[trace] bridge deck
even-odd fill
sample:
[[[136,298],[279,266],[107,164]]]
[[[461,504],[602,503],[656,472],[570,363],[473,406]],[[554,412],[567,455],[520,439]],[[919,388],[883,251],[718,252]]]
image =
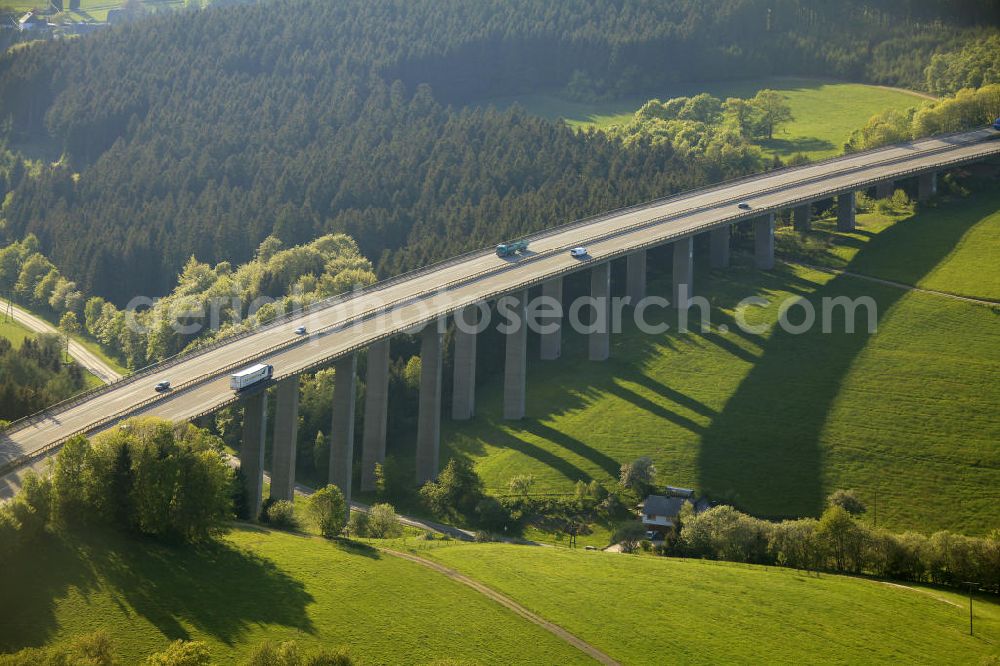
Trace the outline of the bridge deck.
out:
[[[214,410],[236,400],[228,385],[228,373],[258,355],[261,362],[273,363],[276,379],[306,370],[375,341],[451,312],[471,302],[488,299],[646,247],[650,247],[725,224],[886,181],[1000,155],[1000,141],[988,141],[997,133],[988,129],[908,143],[699,190],[666,200],[617,212],[551,231],[533,241],[527,256],[503,260],[488,250],[402,280],[375,286],[337,304],[260,331],[153,372],[137,380],[115,384],[81,402],[0,435],[0,466],[53,446],[77,432],[98,432],[117,421],[98,422],[148,413],[180,422]],[[592,258],[584,263],[570,257],[566,249],[586,244]],[[157,398],[151,387],[160,380],[170,380],[175,390]],[[295,335],[292,329],[304,324],[311,334],[305,339]],[[753,207],[750,212],[738,209],[735,203],[745,201]]]

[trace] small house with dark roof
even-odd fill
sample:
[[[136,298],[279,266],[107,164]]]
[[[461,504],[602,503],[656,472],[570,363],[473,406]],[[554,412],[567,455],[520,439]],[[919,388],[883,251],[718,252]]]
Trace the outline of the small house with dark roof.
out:
[[[649,495],[640,506],[640,514],[643,524],[650,530],[664,531],[674,528],[677,524],[678,517],[685,502],[689,502],[688,498],[675,496]]]

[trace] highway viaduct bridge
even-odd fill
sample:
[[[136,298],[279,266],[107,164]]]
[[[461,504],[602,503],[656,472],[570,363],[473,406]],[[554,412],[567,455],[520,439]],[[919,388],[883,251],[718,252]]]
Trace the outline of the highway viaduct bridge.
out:
[[[335,368],[329,478],[350,500],[356,407],[364,410],[362,441],[362,490],[373,489],[375,463],[385,459],[390,337],[403,332],[421,332],[421,368],[415,481],[421,483],[436,476],[439,465],[442,371],[442,320],[459,312],[464,318],[481,303],[503,298],[523,315],[529,288],[540,285],[544,294],[561,300],[563,276],[578,271],[590,271],[592,297],[610,296],[610,261],[625,258],[628,294],[634,302],[646,294],[646,250],[670,244],[673,248],[673,304],[678,305],[681,286],[692,294],[694,236],[710,234],[710,258],[713,268],[728,267],[730,231],[734,223],[753,219],[756,267],[768,271],[774,264],[774,213],[791,208],[795,225],[808,230],[811,203],[836,198],[839,230],[855,228],[855,192],[875,186],[878,196],[888,196],[897,180],[916,178],[920,200],[934,195],[939,171],[1000,156],[996,130],[984,129],[906,143],[736,180],[557,227],[532,236],[529,255],[503,260],[491,250],[476,251],[318,304],[266,326],[161,363],[11,425],[0,436],[0,494],[10,495],[16,487],[18,473],[52,454],[69,436],[97,434],[132,416],[151,415],[179,422],[200,417],[241,400],[245,406],[241,462],[249,494],[260,505],[267,425],[266,391],[238,395],[229,389],[228,374],[255,362],[272,363],[276,382],[270,496],[280,499],[293,498],[299,376],[332,363]],[[524,326],[506,335],[503,417],[516,420],[525,414],[527,333]],[[456,326],[452,418],[470,419],[475,409],[476,336]],[[367,389],[363,406],[354,405],[357,353],[367,352]],[[594,332],[589,338],[589,358],[596,362],[609,357],[610,333]],[[560,356],[561,332],[541,334],[541,360],[552,360]],[[585,262],[570,256],[567,249],[586,245],[590,256]],[[169,394],[154,394],[153,384],[169,379],[175,387]],[[295,327],[308,326],[309,336],[296,336]]]

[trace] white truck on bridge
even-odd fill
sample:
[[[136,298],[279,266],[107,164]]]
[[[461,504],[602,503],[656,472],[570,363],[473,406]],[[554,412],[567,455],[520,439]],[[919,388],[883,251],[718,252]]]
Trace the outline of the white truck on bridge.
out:
[[[273,366],[266,364],[256,364],[231,375],[230,378],[230,388],[238,392],[250,386],[269,380],[273,373]]]

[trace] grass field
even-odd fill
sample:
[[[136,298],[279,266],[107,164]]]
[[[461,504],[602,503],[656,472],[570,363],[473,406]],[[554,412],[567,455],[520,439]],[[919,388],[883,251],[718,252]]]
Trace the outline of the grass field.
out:
[[[304,648],[347,645],[356,663],[421,663],[449,659],[472,663],[582,663],[583,654],[481,595],[422,566],[385,555],[364,546],[349,548],[320,539],[246,527],[233,530],[218,543],[191,549],[169,547],[104,532],[70,539],[51,538],[0,570],[4,604],[0,624],[0,652],[63,641],[74,635],[104,628],[111,634],[125,663],[139,663],[141,657],[179,638],[207,641],[215,663],[232,663],[245,656],[249,647],[262,640],[296,640]]]
[[[778,77],[769,79],[692,84],[662,90],[646,96],[635,96],[607,102],[585,103],[569,101],[552,94],[535,94],[485,100],[480,104],[491,104],[503,108],[517,102],[529,112],[552,120],[563,118],[569,125],[579,128],[595,127],[600,128],[627,123],[642,104],[653,97],[664,99],[707,92],[722,99],[729,97],[752,97],[759,89],[768,88],[780,91],[788,101],[795,119],[781,129],[773,140],[765,141],[762,145],[768,153],[784,157],[798,153],[817,159],[839,154],[850,133],[864,124],[871,115],[888,108],[903,109],[921,104],[922,98],[914,93],[868,85],[808,79]]]
[[[97,341],[78,334],[73,336],[74,340],[85,347],[100,358],[117,372],[124,375],[129,373],[130,371],[105,351]],[[53,315],[43,312],[31,311],[23,305],[17,305],[23,310],[29,311],[35,316],[44,320],[54,327],[58,327],[58,322]],[[18,335],[17,330],[19,329],[25,333],[20,335],[22,340],[25,335],[31,335],[30,331],[16,322],[9,321],[5,324],[13,327],[11,331],[12,335]],[[0,322],[0,336],[6,337],[4,330],[4,322]],[[92,379],[98,384],[102,382],[96,377],[88,374],[88,382]],[[0,300],[0,306],[4,305],[7,301]],[[92,384],[88,383],[88,388]]]
[[[24,339],[32,336],[32,332],[20,324],[8,318],[4,318],[0,320],[0,338],[4,338],[10,340],[14,347],[19,347]]]
[[[813,576],[793,570],[734,564],[492,544],[438,546],[416,552],[476,578],[567,629],[626,664],[675,663],[975,663],[990,655],[1000,655],[1000,608],[994,599],[978,598],[974,605],[975,638],[968,635],[968,600],[961,594],[920,587],[906,589],[870,580],[831,575]]]
[[[1000,193],[982,193],[962,203],[962,215],[977,219],[977,223],[955,242],[952,226],[955,222],[955,210],[951,205],[930,209],[892,229],[894,220],[870,217],[866,230],[878,235],[869,242],[861,254],[848,244],[832,247],[829,256],[831,266],[843,267],[850,263],[852,271],[917,286],[922,288],[1000,302],[1000,271],[995,268],[1000,234]],[[940,255],[941,246],[950,243],[948,254],[943,261],[938,261],[930,271],[925,272],[920,269]],[[899,243],[906,243],[906,252],[898,252]]]
[[[0,320],[0,338],[5,338],[11,341],[15,347],[19,347],[26,338],[33,337],[34,333],[17,322],[9,319],[7,320]],[[87,389],[101,385],[103,382],[97,377],[88,372],[84,372],[85,388]],[[88,346],[99,347],[94,343],[90,343]]]
[[[786,264],[764,275],[750,268],[748,254],[736,253],[733,269],[709,272],[703,247],[697,246],[695,289],[711,301],[713,332],[648,336],[630,327],[612,339],[611,359],[603,363],[587,363],[584,339],[566,331],[563,358],[555,362],[529,362],[528,417],[519,423],[500,420],[501,377],[482,378],[475,419],[467,423],[443,422],[443,441],[449,454],[470,456],[489,488],[504,493],[512,475],[534,474],[538,493],[569,493],[578,479],[614,483],[621,463],[649,454],[658,466],[661,483],[696,488],[762,516],[817,515],[827,494],[837,488],[856,488],[877,512],[878,524],[927,532],[944,528],[979,534],[1000,525],[1000,447],[996,405],[1000,403],[1000,342],[996,309]],[[1000,236],[994,233],[1000,202],[999,193],[947,204],[913,216],[883,217],[862,214],[857,233],[837,234],[830,223],[818,223],[814,241],[833,244],[818,259],[870,274],[975,296],[995,293],[998,267],[982,258],[1000,256]],[[836,320],[831,335],[816,329],[800,336],[775,330],[779,301],[788,296],[806,297],[820,313],[823,296],[874,297],[878,307],[878,334],[867,335],[864,316],[852,335]],[[751,294],[769,299],[767,308],[749,308],[748,322],[772,326],[760,336],[739,331],[733,323],[734,305]],[[652,253],[649,263],[666,269],[651,278],[650,293],[669,294],[669,252]],[[785,231],[779,241],[788,247],[795,234]]]

